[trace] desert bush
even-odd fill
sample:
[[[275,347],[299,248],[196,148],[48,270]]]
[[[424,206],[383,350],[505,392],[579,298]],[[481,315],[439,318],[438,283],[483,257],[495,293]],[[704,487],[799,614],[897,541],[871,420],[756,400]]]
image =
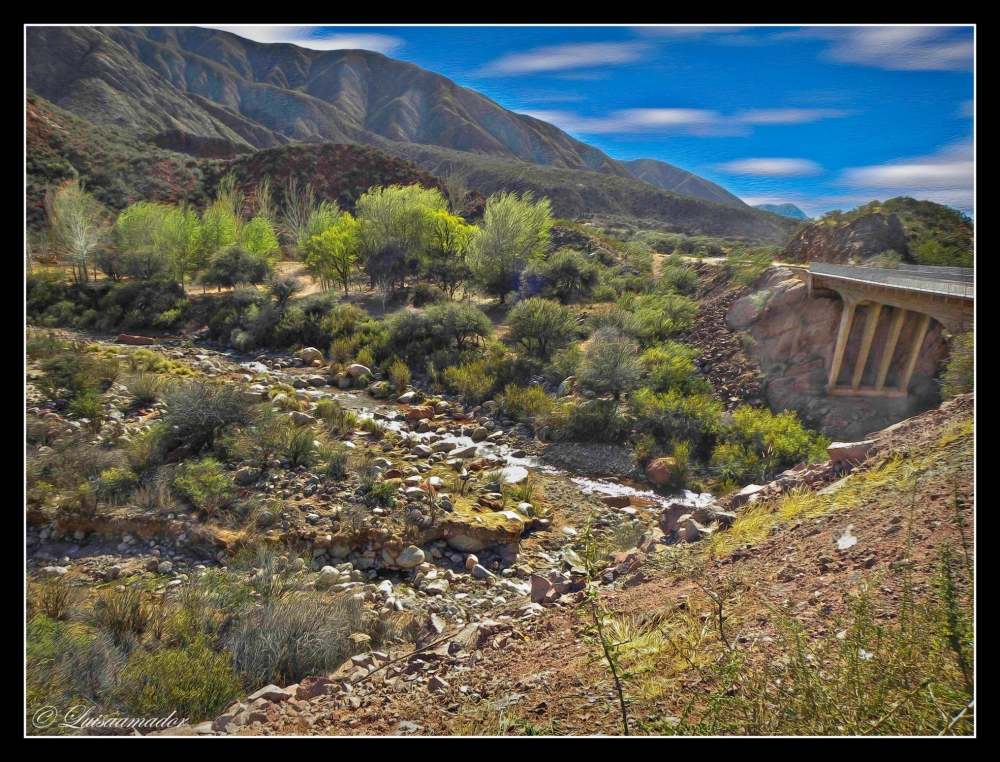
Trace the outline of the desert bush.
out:
[[[650,433],[663,443],[672,440],[689,442],[697,449],[712,442],[721,429],[720,417],[722,413],[722,405],[707,394],[684,395],[675,390],[664,393],[660,393],[647,389],[641,389],[631,395],[628,402],[631,413],[635,416],[637,428],[644,433]]]
[[[641,371],[638,361],[639,346],[636,342],[612,328],[597,330],[589,341],[584,351],[580,371],[580,381],[599,393],[611,392],[616,402],[622,393],[631,389],[638,383]]]
[[[244,681],[235,673],[229,653],[215,651],[210,644],[201,639],[182,648],[163,648],[155,650],[138,649],[132,654],[121,673],[116,698],[137,716],[167,716],[172,712],[195,721],[213,718],[229,704],[241,696],[244,690]]]
[[[589,260],[586,255],[576,251],[566,250],[554,253],[544,260],[537,260],[530,263],[520,275],[520,294],[523,298],[538,297],[557,300],[564,304],[589,298],[599,278],[599,266]]]
[[[555,404],[548,420],[553,438],[560,440],[608,442],[621,442],[627,438],[631,430],[631,422],[624,416],[621,406],[612,400],[595,399],[580,403],[572,401]]]
[[[126,379],[125,385],[129,392],[135,399],[136,405],[142,408],[149,407],[161,399],[164,394],[169,388],[169,382],[161,377],[153,373],[141,372],[137,375]]]
[[[448,295],[438,287],[431,284],[422,283],[418,283],[414,288],[412,293],[411,302],[415,308],[420,308],[442,302],[448,301]]]
[[[224,645],[231,654],[236,671],[255,684],[266,681],[284,685],[293,683],[308,675],[326,674],[336,668],[350,653],[349,634],[365,630],[364,605],[348,596],[340,596],[331,600],[297,597],[268,602],[263,606],[246,611],[223,638]]]
[[[533,297],[518,302],[509,312],[508,318],[511,328],[510,339],[520,345],[529,353],[547,359],[551,352],[564,346],[571,340],[576,330],[576,322],[569,310],[554,301]]]
[[[101,594],[94,605],[91,616],[93,625],[108,633],[117,647],[130,647],[136,644],[136,639],[144,635],[155,617],[154,605],[141,589],[134,587],[127,587],[122,590],[108,590]]]
[[[514,384],[507,384],[502,394],[497,395],[496,401],[499,409],[502,413],[516,420],[532,422],[536,425],[545,420],[555,403],[554,399],[546,393],[542,387],[538,386],[521,387]]]
[[[702,393],[709,393],[712,389],[695,367],[694,361],[700,354],[699,350],[673,341],[668,341],[647,350],[640,359],[647,385],[656,391],[664,392],[674,389],[683,394]]]
[[[134,491],[139,485],[139,478],[130,469],[114,467],[103,471],[100,475],[97,488],[98,494],[107,497],[119,497],[127,495]]]
[[[165,455],[183,446],[185,455],[194,455],[203,447],[212,445],[219,434],[230,428],[245,428],[259,420],[261,414],[251,396],[242,389],[230,384],[205,382],[187,382],[166,394],[168,408],[162,417],[164,435],[161,440],[161,450]]]
[[[315,412],[316,417],[326,421],[332,421],[338,416],[342,409],[340,405],[336,400],[325,398],[319,400],[316,404]]]

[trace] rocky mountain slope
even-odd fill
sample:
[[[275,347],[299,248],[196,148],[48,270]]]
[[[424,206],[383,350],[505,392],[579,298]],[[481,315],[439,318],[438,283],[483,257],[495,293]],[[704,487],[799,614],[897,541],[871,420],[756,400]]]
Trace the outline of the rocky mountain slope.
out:
[[[416,163],[422,169],[440,177],[455,172],[470,189],[487,195],[497,190],[530,190],[550,197],[558,214],[569,217],[590,214],[614,214],[656,219],[693,233],[741,236],[763,242],[784,243],[792,229],[782,217],[750,209],[721,187],[664,163],[643,161],[636,165],[641,179],[627,166],[548,123],[503,109],[498,104],[435,73],[364,50],[315,51],[284,44],[259,44],[222,31],[197,28],[33,27],[28,30],[27,86],[42,98],[100,127],[112,127],[164,149],[210,159],[230,159],[240,154],[297,143],[366,143]],[[741,209],[736,213],[704,205],[705,199]]]
[[[650,159],[638,159],[621,162],[636,177],[659,188],[720,203],[736,206],[746,206],[745,202],[721,186],[689,172],[662,161]],[[774,209],[766,209],[766,211],[782,214]]]
[[[927,265],[973,267],[973,225],[971,219],[960,212],[930,201],[918,201],[908,197],[895,197],[884,202],[874,201],[845,213],[837,211],[828,214],[799,231],[782,252],[783,261],[794,262],[812,261],[859,264],[876,256],[893,252],[907,261]]]

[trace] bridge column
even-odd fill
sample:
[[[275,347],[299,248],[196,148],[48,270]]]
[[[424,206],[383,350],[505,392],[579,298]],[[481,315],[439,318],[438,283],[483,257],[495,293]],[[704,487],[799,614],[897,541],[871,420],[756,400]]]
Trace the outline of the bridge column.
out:
[[[843,301],[843,308],[828,385],[828,391],[832,391],[835,387],[839,376],[846,347],[852,324],[857,299],[844,296]]]
[[[902,393],[906,394],[919,354],[922,345],[927,332],[931,316],[926,313],[921,313],[918,321],[913,343],[907,363],[900,381],[899,388]]]
[[[865,368],[882,307],[881,303],[871,302],[868,308],[859,355],[856,364],[851,384],[851,388],[856,391],[859,387]]]
[[[907,310],[896,307],[893,310],[893,315],[887,339],[887,343],[882,355],[876,382],[876,391],[882,391],[892,359],[901,329]]]

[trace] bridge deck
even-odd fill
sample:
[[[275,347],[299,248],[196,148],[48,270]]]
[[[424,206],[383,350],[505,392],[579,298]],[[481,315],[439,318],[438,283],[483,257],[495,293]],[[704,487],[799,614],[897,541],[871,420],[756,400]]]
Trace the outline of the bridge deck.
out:
[[[915,292],[934,294],[971,300],[974,299],[974,278],[970,275],[944,272],[935,272],[934,268],[923,267],[919,270],[892,270],[821,263],[810,263],[809,270],[811,274],[854,283],[892,287]],[[942,270],[957,270],[960,268],[942,268]]]

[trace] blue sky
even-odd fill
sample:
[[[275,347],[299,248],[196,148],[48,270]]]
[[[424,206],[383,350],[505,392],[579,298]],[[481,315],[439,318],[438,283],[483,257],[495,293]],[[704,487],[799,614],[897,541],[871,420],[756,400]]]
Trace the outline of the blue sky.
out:
[[[252,40],[289,42],[316,49],[363,48],[415,63],[486,95],[508,109],[542,118],[619,159],[650,158],[663,160],[719,183],[750,203],[793,202],[811,215],[903,194],[936,201],[973,214],[973,29],[969,27],[295,27],[225,27]]]

